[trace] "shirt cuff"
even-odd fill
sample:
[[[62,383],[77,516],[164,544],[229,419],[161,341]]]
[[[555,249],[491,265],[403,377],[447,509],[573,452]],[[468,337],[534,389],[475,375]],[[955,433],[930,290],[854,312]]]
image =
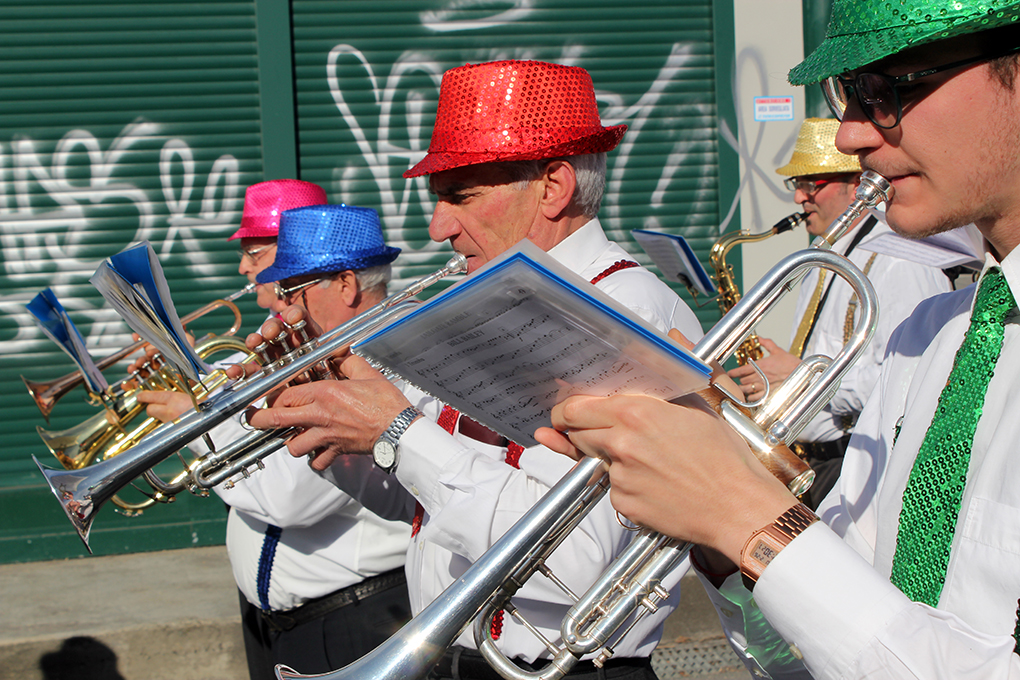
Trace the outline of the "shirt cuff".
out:
[[[812,525],[787,545],[765,569],[754,590],[754,599],[773,627],[802,655],[810,671],[818,677],[828,677],[837,670],[848,668],[873,638],[886,628],[892,619],[913,603],[827,526],[819,522]]]
[[[467,449],[443,428],[426,418],[419,418],[401,436],[398,462],[395,472],[398,482],[405,487],[430,515],[434,514],[441,499],[437,498],[435,492],[438,487],[441,473],[447,468],[449,464]]]

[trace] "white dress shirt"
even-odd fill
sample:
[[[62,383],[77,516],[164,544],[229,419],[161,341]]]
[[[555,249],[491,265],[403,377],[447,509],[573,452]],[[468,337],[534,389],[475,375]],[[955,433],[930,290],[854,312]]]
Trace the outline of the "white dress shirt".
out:
[[[890,335],[923,299],[951,290],[950,280],[940,269],[884,254],[876,254],[865,249],[867,243],[892,230],[880,218],[872,229],[849,254],[848,259],[863,270],[871,257],[876,255],[867,276],[876,289],[879,305],[878,324],[872,340],[843,378],[831,402],[804,429],[798,439],[802,441],[819,442],[834,441],[844,436],[843,419],[859,414],[878,380]],[[846,281],[826,271],[829,292],[805,349],[804,356],[819,355],[834,357],[844,347],[844,326],[853,291]],[[791,343],[817,284],[821,270],[815,267],[803,280],[799,292]],[[865,217],[834,245],[833,252],[844,254],[869,217]]]
[[[892,338],[879,384],[862,415],[847,452],[838,485],[818,509],[822,519],[790,543],[764,571],[751,597],[732,576],[719,592],[707,587],[737,648],[748,648],[774,677],[810,677],[788,652],[792,644],[815,679],[902,678],[989,680],[1020,677],[1020,658],[1013,651],[1020,582],[1020,421],[1014,409],[1020,397],[1020,321],[1016,308],[1007,319],[1003,348],[987,390],[982,415],[976,428],[969,470],[945,582],[937,608],[912,602],[889,582],[905,485],[969,322],[976,285],[923,302]],[[1014,250],[1001,265],[1011,291],[1020,292],[1020,250]],[[762,612],[788,644],[777,639],[762,619]],[[989,254],[985,268],[996,263]]]
[[[479,443],[458,433],[452,436],[435,422],[442,405],[415,390],[407,390],[408,398],[428,416],[413,423],[401,438],[396,478],[424,508],[424,525],[409,547],[406,570],[412,611],[417,614],[451,584],[568,472],[574,462],[539,445],[524,450],[518,470],[505,462],[506,448]],[[598,505],[549,560],[550,568],[578,594],[585,591],[628,543],[631,535],[620,524],[608,498]],[[596,286],[664,331],[676,327],[694,342],[703,335],[696,316],[671,289],[643,267],[618,271],[601,280]],[[608,240],[597,220],[593,220],[549,251],[554,258],[589,281],[620,260],[634,260],[625,250]],[[543,576],[534,576],[514,599],[515,605],[549,640],[558,641],[560,622],[571,604],[563,593]],[[646,616],[616,649],[616,657],[649,656],[660,638],[663,619],[674,609],[679,597],[679,579],[686,570],[686,562],[671,576],[672,596],[655,615]],[[497,643],[504,654],[529,661],[549,656],[541,642],[508,615]],[[470,628],[457,640],[459,645],[476,648]]]
[[[252,471],[249,478],[235,478],[232,489],[221,483],[213,489],[221,499],[230,506],[226,535],[228,555],[238,588],[253,605],[261,607],[263,596],[273,611],[289,610],[306,602],[404,565],[410,533],[407,511],[403,513],[405,521],[384,521],[310,468],[305,458],[294,458],[283,448],[263,459],[265,469]],[[259,568],[268,525],[282,528],[268,574],[268,590],[259,596]],[[222,446],[247,434],[237,419],[231,419],[211,432],[215,444]],[[373,470],[370,460],[348,460],[347,465],[361,465],[365,483],[389,484],[399,495],[394,502],[407,494],[382,474]],[[220,363],[225,364],[239,361],[243,354]],[[400,511],[383,510],[399,517]]]

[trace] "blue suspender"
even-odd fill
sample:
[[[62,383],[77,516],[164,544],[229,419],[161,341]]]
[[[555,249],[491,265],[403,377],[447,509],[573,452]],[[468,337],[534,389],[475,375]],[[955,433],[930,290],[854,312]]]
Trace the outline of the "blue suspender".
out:
[[[265,536],[259,561],[257,580],[257,590],[261,609],[269,612],[269,592],[271,572],[277,546],[282,532],[282,528],[272,525],[268,525],[265,532]]]

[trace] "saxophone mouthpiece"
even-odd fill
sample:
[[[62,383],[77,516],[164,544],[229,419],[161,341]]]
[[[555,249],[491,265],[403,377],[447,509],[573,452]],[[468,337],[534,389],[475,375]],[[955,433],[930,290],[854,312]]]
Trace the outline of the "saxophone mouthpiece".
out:
[[[774,235],[781,234],[791,230],[806,221],[807,213],[795,213],[783,218],[774,225],[772,229]]]

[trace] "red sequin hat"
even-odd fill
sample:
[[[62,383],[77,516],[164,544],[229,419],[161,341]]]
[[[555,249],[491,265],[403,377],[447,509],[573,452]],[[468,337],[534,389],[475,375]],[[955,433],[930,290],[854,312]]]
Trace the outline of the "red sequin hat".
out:
[[[583,68],[533,61],[499,61],[450,69],[445,73],[441,85],[436,120],[427,157],[402,175],[409,178],[480,163],[551,158],[611,151],[616,147],[626,130],[626,125],[602,127],[591,78]]]
[[[322,205],[328,203],[325,191],[318,184],[294,179],[280,179],[267,181],[251,185],[246,190],[240,227],[227,241],[241,238],[278,237],[280,217],[284,210],[313,205]]]

